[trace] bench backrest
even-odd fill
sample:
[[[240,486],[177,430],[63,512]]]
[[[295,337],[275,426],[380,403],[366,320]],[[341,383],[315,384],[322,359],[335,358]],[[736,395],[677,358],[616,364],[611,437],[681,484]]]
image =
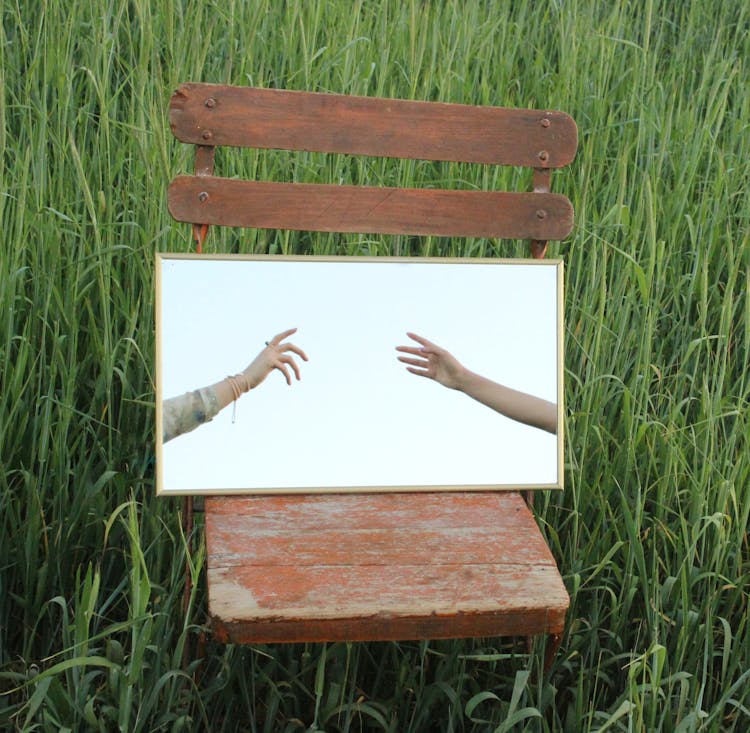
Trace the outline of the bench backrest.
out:
[[[573,208],[565,196],[550,193],[550,172],[573,161],[577,144],[577,128],[571,117],[561,112],[410,101],[196,83],[185,83],[173,94],[170,107],[170,127],[178,140],[196,145],[196,176],[179,175],[169,186],[169,210],[175,219],[194,224],[199,247],[207,225],[318,231],[530,239],[535,256],[542,256],[547,240],[564,239],[573,227]],[[511,192],[374,187],[237,180],[213,176],[215,146],[232,146],[528,167],[534,170],[531,192]]]

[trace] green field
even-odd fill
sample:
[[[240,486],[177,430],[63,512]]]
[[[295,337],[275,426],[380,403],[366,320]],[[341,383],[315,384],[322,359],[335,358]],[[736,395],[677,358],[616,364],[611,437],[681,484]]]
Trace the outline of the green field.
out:
[[[89,731],[738,731],[750,730],[750,550],[747,527],[750,510],[750,376],[750,6],[745,0],[609,2],[554,0],[527,2],[463,0],[159,0],[8,0],[0,5],[0,226],[0,730]],[[180,501],[154,498],[153,253],[191,250],[188,227],[174,223],[166,210],[166,184],[174,174],[191,170],[191,150],[173,141],[166,122],[169,95],[185,80],[492,105],[563,109],[579,123],[579,157],[552,181],[574,204],[577,222],[573,236],[549,250],[566,261],[566,491],[537,496],[538,517],[571,595],[567,630],[548,676],[519,640],[503,639],[239,648],[208,643],[202,661],[194,652],[205,621],[202,532],[196,532],[193,604],[186,619],[181,606],[186,543],[180,528]],[[359,169],[340,157],[221,152],[222,173],[380,184],[505,187],[515,175],[484,168],[373,160]],[[208,251],[524,256],[525,245],[513,242],[296,235],[213,230]],[[193,662],[181,667],[186,644]]]

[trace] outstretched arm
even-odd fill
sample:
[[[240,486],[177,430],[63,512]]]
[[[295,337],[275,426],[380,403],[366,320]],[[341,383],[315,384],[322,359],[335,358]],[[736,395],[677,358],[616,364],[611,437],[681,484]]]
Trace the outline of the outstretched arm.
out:
[[[409,356],[398,356],[399,361],[407,364],[407,370],[416,375],[432,379],[449,388],[458,390],[505,416],[522,423],[542,429],[553,434],[557,432],[557,408],[555,404],[529,394],[515,390],[492,381],[467,369],[447,351],[417,334],[407,332],[408,337],[420,346],[397,346],[396,350]]]
[[[306,362],[308,358],[303,350],[291,343],[284,340],[296,332],[295,327],[276,335],[247,367],[241,372],[213,384],[164,401],[162,414],[163,422],[163,442],[189,431],[210,420],[224,408],[245,393],[261,384],[273,370],[281,371],[288,385],[292,384],[292,372],[298,382],[300,378],[299,367],[292,354],[296,355]]]

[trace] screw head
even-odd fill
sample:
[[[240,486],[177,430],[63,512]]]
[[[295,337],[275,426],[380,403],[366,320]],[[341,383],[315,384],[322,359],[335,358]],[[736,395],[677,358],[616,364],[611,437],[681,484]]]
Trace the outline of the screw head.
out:
[[[541,209],[540,209],[536,211],[536,217],[541,220],[545,218],[546,216],[546,211]]]
[[[210,140],[212,138],[212,134],[210,130],[204,130],[202,134],[202,139],[206,140]]]
[[[205,107],[209,108],[210,109],[214,108],[216,105],[216,101],[213,97],[206,99],[204,103]]]
[[[204,202],[208,200],[209,196],[209,194],[208,193],[204,191],[199,194],[198,198],[200,202]]]
[[[551,123],[549,119],[550,118],[543,118],[540,123],[542,127],[547,128],[549,128]]]
[[[540,151],[538,154],[538,158],[541,162],[545,162],[549,159],[549,155],[547,151]]]

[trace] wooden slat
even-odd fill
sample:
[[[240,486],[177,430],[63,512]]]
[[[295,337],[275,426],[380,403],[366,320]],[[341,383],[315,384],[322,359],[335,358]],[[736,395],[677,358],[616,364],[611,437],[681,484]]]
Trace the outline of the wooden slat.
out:
[[[474,191],[457,191],[243,181],[206,176],[179,176],[169,186],[169,211],[176,220],[229,226],[339,232],[483,237],[547,240],[564,239],[573,228],[573,209],[567,198],[558,194]]]
[[[369,616],[377,609],[377,613],[398,616],[493,612],[546,607],[549,603],[549,587],[556,573],[550,567],[506,564],[480,565],[465,564],[430,566],[424,563],[411,566],[401,565],[375,566],[345,565],[334,567],[335,579],[329,566],[273,566],[273,573],[262,567],[233,566],[210,570],[209,580],[221,593],[214,593],[212,608],[214,614],[226,620],[287,618],[310,619]],[[335,592],[328,583],[332,580],[346,592]]]
[[[237,644],[360,641],[377,641],[537,635],[544,634],[560,635],[564,628],[565,610],[541,607],[522,610],[499,611],[495,613],[471,614],[456,613],[447,617],[436,614],[411,617],[381,614],[365,618],[339,618],[301,621],[297,619],[280,618],[245,622],[226,621],[217,617],[212,617],[212,627],[215,638],[220,642]]]
[[[577,142],[577,128],[571,117],[561,112],[399,100],[269,89],[245,88],[209,84],[187,83],[181,85],[172,97],[170,108],[170,124],[175,137],[184,142],[205,145],[222,145],[353,154],[431,160],[441,160],[556,168],[569,164],[574,159]]]
[[[295,531],[314,529],[334,529],[345,526],[351,529],[390,528],[463,527],[470,515],[476,526],[493,527],[497,524],[496,514],[524,513],[524,508],[518,504],[515,494],[503,492],[447,492],[427,503],[420,493],[406,492],[389,494],[283,495],[249,496],[226,495],[218,499],[207,498],[213,516],[245,517],[252,527],[277,531],[293,526]],[[533,518],[527,515],[528,527],[536,526]],[[446,501],[437,501],[444,496]]]
[[[474,528],[468,537],[465,528],[421,530],[419,547],[411,547],[415,532],[410,529],[379,529],[302,531],[289,538],[267,530],[251,531],[243,517],[233,519],[228,518],[216,532],[218,542],[231,549],[214,555],[215,562],[225,568],[254,566],[267,567],[287,565],[289,556],[294,557],[296,566],[335,565],[353,564],[375,566],[400,562],[406,552],[411,553],[413,562],[450,565],[455,563],[480,564],[535,561],[536,556],[530,549],[524,536],[519,534],[501,547],[494,546],[498,530],[491,528]],[[356,555],[351,558],[352,545],[356,546]],[[248,542],[241,544],[243,536]]]
[[[561,632],[569,600],[551,554],[521,496],[514,492],[448,493],[437,498],[423,494],[383,494],[268,497],[207,497],[205,506],[210,610],[218,637],[238,643],[254,642],[432,638],[496,635],[520,635]]]

